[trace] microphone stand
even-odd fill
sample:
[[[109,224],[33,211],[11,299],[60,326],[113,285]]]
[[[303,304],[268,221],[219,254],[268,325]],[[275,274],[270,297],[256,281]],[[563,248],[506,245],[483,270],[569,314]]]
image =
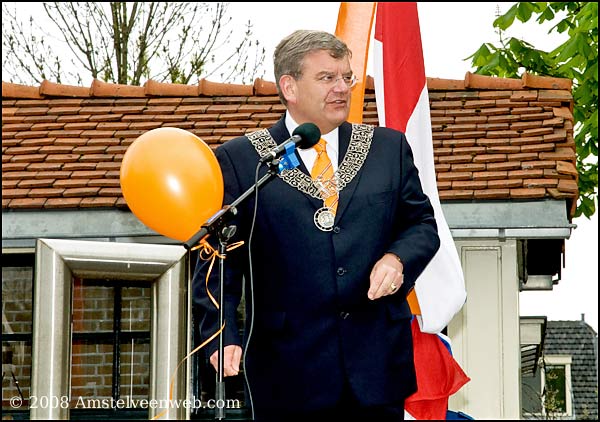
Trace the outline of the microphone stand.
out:
[[[282,169],[289,168],[288,160],[294,160],[295,156],[289,158],[290,152],[287,157],[277,158],[273,158],[268,164],[269,168],[266,174],[231,204],[223,206],[221,210],[217,211],[201,228],[198,232],[182,245],[188,250],[202,240],[206,239],[211,235],[217,235],[219,240],[219,327],[223,327],[224,319],[224,312],[223,308],[224,296],[225,261],[228,242],[235,233],[236,229],[236,225],[229,225],[228,220],[237,214],[237,206],[251,195],[267,182],[279,173]],[[225,405],[224,360],[224,352],[223,333],[219,334],[218,355],[218,368],[216,376],[215,399],[215,419],[220,420],[225,418]]]

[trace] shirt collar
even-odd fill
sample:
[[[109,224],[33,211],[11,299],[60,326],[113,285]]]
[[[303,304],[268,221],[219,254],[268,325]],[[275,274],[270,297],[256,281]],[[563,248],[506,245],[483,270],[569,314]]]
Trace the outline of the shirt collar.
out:
[[[321,136],[327,143],[328,147],[333,149],[337,156],[339,149],[339,126],[334,129],[326,134],[322,134]],[[293,118],[290,113],[286,111],[285,122],[286,127],[290,135],[293,133],[293,132],[299,125]]]

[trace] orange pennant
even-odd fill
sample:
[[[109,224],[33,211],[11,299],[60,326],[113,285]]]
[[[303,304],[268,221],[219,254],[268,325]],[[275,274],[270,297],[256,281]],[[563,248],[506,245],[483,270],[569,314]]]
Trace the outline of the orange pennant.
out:
[[[350,113],[348,120],[353,123],[362,123],[364,96],[367,75],[366,72],[371,30],[374,18],[376,6],[376,2],[341,2],[338,17],[335,35],[346,43],[352,52],[351,63],[352,70],[358,78],[358,83],[352,88]]]

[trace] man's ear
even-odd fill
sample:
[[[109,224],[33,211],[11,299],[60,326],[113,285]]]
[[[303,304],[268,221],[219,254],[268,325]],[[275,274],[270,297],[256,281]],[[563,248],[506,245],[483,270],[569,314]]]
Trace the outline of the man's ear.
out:
[[[292,104],[296,102],[297,98],[297,83],[295,79],[290,75],[282,75],[279,81],[280,88],[283,95],[287,102]]]

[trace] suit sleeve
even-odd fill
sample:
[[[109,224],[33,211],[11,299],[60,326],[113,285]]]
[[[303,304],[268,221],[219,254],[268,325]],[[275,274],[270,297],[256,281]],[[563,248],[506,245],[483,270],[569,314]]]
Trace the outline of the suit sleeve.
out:
[[[202,342],[206,340],[219,330],[219,311],[208,295],[207,288],[218,304],[219,296],[219,258],[215,258],[207,283],[206,279],[211,260],[205,261],[199,256],[195,269],[192,283],[193,293],[193,299],[199,318],[199,329]],[[242,345],[237,323],[237,309],[241,299],[244,268],[245,245],[227,252],[224,262],[225,269],[224,286],[224,301],[223,305],[225,326],[224,331],[224,345]],[[215,153],[220,165],[224,182],[224,195],[223,204],[230,204],[241,194],[238,179],[229,154],[222,148],[218,148]],[[218,335],[206,347],[206,352],[208,356],[218,349]],[[217,235],[210,235],[208,241],[216,251],[219,244]],[[236,225],[236,233],[240,232],[239,221],[234,217],[229,223]],[[235,236],[229,241],[229,245],[239,240],[239,236]]]
[[[427,196],[423,191],[420,180],[418,171],[414,163],[412,151],[404,134],[400,132],[394,131],[400,138],[400,146],[401,186],[400,190],[398,212],[395,218],[395,236],[388,250],[400,258],[404,266],[404,283],[400,291],[406,295],[413,288],[416,280],[431,260],[439,248],[440,244],[433,208]]]

